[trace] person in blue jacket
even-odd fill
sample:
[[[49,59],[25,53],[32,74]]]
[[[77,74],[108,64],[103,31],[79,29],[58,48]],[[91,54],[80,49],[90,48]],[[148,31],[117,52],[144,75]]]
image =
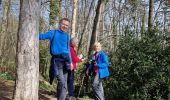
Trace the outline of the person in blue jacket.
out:
[[[104,97],[104,92],[102,84],[102,79],[109,76],[109,72],[108,67],[109,64],[108,59],[106,55],[101,49],[101,44],[99,42],[95,42],[94,45],[94,51],[95,51],[93,55],[92,56],[92,62],[88,68],[87,69],[86,74],[89,75],[89,72],[93,72],[92,77],[93,77],[92,86],[93,91],[95,96],[97,99],[98,100],[102,100],[106,99]]]
[[[40,33],[39,35],[39,39],[42,40],[46,40],[46,39],[50,40],[50,52],[52,56],[50,70],[49,77],[50,75],[50,84],[52,84],[53,79],[56,77],[58,81],[57,92],[57,100],[65,100],[66,96],[67,79],[68,71],[72,69],[72,61],[70,51],[70,35],[67,33],[70,26],[70,20],[66,18],[62,18],[59,22],[59,29],[51,30],[43,34]]]

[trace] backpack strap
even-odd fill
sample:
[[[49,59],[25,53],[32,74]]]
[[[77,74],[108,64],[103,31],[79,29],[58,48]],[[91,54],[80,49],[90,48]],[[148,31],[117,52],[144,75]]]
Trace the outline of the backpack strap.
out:
[[[68,45],[69,42],[69,35],[67,33],[67,50],[68,48],[69,43]]]
[[[54,38],[56,34],[56,30],[54,30],[54,34],[51,41],[50,46],[50,54],[53,55],[52,52],[52,46],[54,39]]]

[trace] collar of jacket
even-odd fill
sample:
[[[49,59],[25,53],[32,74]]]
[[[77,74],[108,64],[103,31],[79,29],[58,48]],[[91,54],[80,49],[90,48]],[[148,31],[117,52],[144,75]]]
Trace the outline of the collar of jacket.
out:
[[[101,50],[97,53],[100,54],[104,51]],[[93,55],[95,55],[96,51],[95,51]]]
[[[57,29],[58,32],[68,34],[68,33],[61,30],[62,29]]]
[[[75,48],[73,44],[72,43],[71,41],[70,43],[70,47]]]

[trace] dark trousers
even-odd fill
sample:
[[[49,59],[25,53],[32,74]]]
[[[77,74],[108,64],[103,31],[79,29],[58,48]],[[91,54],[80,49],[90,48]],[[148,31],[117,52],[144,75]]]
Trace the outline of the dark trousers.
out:
[[[56,58],[53,57],[51,61],[52,65],[51,63],[50,74],[51,74],[50,77],[50,83],[52,84],[53,77],[54,78],[56,77],[58,81],[57,90],[57,100],[65,100],[66,98],[67,81],[68,70],[66,70],[66,67],[63,61],[60,61],[60,59]]]
[[[60,66],[58,72],[57,78],[58,82],[57,91],[57,100],[65,100],[66,96],[67,83],[67,79],[68,71],[64,69],[66,68],[62,68],[66,66]]]
[[[74,92],[73,94],[74,90],[74,85],[73,87],[74,81],[74,71],[69,71],[68,74],[68,81],[67,79],[68,85],[68,92],[69,96],[74,96]]]

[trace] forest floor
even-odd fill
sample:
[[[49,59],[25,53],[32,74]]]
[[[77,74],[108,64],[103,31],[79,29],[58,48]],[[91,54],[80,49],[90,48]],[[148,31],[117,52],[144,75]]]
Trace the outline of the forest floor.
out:
[[[6,80],[0,79],[0,100],[12,100],[13,93],[14,89],[14,83],[15,85],[14,81],[10,80]],[[55,93],[54,92],[50,92],[46,90],[39,90],[39,100],[56,100]],[[76,99],[79,100],[92,100],[94,99],[78,98],[80,99]]]
[[[14,81],[8,80],[4,80],[0,79],[0,100],[12,100],[13,93],[14,89]],[[56,98],[54,94],[55,93],[48,92],[50,91],[43,90],[39,90],[39,100],[56,100]]]

